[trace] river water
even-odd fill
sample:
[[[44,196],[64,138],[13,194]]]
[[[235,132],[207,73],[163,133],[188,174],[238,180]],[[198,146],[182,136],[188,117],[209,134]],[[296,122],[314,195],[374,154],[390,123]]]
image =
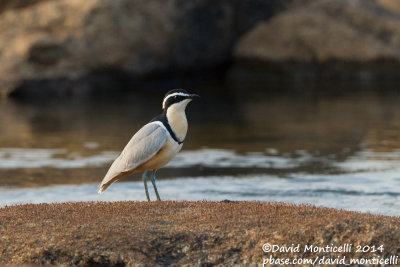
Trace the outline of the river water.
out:
[[[400,215],[400,98],[397,94],[382,95],[377,92],[361,92],[350,94],[312,97],[265,95],[254,97],[233,94],[216,96],[210,91],[205,92],[195,91],[203,96],[201,100],[191,103],[188,108],[189,130],[182,152],[164,168],[158,171],[157,184],[162,200],[242,200],[299,203],[396,216]],[[97,194],[98,186],[109,166],[133,134],[144,124],[160,112],[162,93],[153,92],[151,97],[145,93],[94,99],[83,102],[70,100],[39,103],[23,103],[3,99],[0,103],[0,206],[24,203],[46,203],[70,201],[89,201],[146,200],[140,174],[135,174],[114,184],[102,195]],[[155,199],[150,183],[151,198]]]

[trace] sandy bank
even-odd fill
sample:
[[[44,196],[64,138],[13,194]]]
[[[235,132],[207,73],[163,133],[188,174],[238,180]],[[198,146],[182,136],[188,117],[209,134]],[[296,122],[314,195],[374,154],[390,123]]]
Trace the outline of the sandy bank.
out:
[[[400,256],[400,219],[396,217],[381,216],[309,206],[300,206],[277,203],[241,202],[153,202],[81,203],[29,205],[12,206],[0,209],[0,264],[34,263],[44,265],[85,266],[177,266],[185,265],[192,266],[231,265],[235,264],[252,266],[261,265],[264,259],[269,257],[294,259],[322,257],[335,259],[345,256],[347,260],[358,258],[386,258]],[[319,252],[303,251],[306,245],[321,247],[328,245],[344,249],[344,244],[352,244],[352,249],[345,252]],[[264,243],[275,245],[300,246],[300,251],[266,253],[261,249]],[[356,252],[358,245],[370,247],[367,252]],[[379,247],[381,244],[383,249],[373,252],[372,246]]]

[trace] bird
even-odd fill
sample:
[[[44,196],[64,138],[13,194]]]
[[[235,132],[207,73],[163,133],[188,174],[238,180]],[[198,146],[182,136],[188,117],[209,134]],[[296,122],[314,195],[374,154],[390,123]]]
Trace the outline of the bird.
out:
[[[188,129],[188,124],[185,111],[189,102],[201,96],[195,94],[191,94],[183,89],[174,89],[167,92],[163,99],[162,106],[162,113],[154,118],[135,133],[120,154],[114,161],[102,181],[98,193],[101,194],[113,183],[128,175],[137,172],[143,172],[142,179],[144,183],[144,187],[147,201],[150,201],[147,184],[148,178],[148,172],[151,172],[151,181],[158,201],[161,201],[157,188],[155,180],[157,170],[164,166],[175,157],[182,148]]]

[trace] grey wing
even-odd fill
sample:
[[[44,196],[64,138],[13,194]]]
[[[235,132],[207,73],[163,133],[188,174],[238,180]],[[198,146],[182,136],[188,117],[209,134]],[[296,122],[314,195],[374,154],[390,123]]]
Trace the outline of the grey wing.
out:
[[[164,147],[167,139],[167,130],[159,124],[155,122],[144,125],[133,137],[132,137],[119,156],[113,163],[108,171],[101,184],[100,187],[99,193],[101,193],[110,185],[117,180],[133,171],[136,168],[150,159]]]

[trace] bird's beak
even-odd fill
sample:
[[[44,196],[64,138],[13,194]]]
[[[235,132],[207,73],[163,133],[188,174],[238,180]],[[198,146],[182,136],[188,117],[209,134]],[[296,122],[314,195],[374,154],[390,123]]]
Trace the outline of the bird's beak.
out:
[[[196,94],[191,94],[190,97],[191,99],[200,98],[200,96]]]

